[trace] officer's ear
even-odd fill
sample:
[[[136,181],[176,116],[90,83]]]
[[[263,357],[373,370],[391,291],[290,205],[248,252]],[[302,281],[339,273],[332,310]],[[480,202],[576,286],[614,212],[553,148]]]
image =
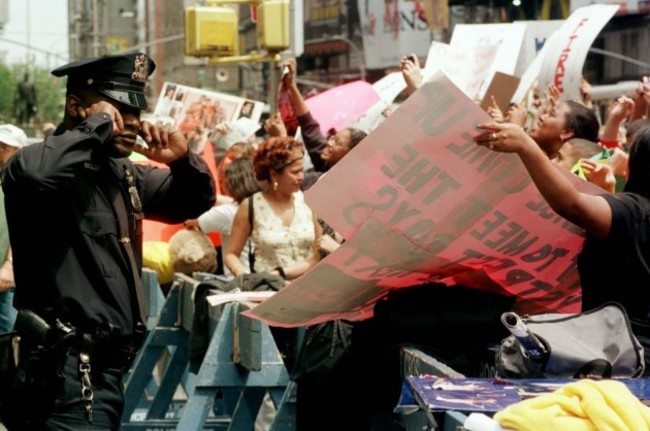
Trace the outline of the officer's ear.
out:
[[[66,97],[66,114],[71,118],[76,119],[80,119],[84,110],[84,103],[81,97],[74,94],[67,94]]]

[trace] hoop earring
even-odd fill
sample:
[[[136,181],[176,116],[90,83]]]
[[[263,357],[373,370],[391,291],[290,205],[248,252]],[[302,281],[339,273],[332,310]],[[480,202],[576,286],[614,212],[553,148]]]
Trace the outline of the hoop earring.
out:
[[[273,181],[273,190],[276,191],[278,190],[278,183],[277,181]]]

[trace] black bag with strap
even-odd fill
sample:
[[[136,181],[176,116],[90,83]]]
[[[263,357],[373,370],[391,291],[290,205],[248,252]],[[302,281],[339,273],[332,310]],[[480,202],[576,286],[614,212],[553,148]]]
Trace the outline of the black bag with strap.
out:
[[[251,231],[249,241],[249,254],[248,252],[250,272],[253,273],[255,272],[254,268],[255,262],[255,256],[251,246],[253,227],[254,217],[253,194],[248,199],[248,219]]]
[[[348,352],[352,341],[352,324],[342,319],[336,319],[311,326],[307,329],[295,363],[290,375],[292,380],[298,381],[303,377],[308,376],[313,379],[325,379],[328,375],[345,356]]]

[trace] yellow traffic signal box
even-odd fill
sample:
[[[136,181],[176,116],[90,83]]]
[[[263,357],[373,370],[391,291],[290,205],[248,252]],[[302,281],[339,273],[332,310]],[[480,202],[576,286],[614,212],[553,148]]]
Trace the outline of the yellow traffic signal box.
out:
[[[228,7],[210,6],[193,6],[185,9],[184,14],[185,36],[185,55],[192,56],[228,56],[237,55],[239,50],[238,31],[238,18],[236,10]]]
[[[261,3],[257,6],[257,43],[258,49],[265,49],[269,51],[282,51],[290,47],[290,21],[289,0],[268,0]]]

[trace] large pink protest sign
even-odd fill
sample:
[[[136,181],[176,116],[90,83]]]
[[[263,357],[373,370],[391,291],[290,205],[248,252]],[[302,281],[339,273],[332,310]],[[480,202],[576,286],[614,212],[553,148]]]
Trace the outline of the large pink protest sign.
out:
[[[311,209],[348,240],[339,249],[285,289],[251,311],[250,315],[280,326],[292,326],[343,317],[352,319],[368,317],[373,303],[391,289],[436,282],[468,285],[476,288],[510,293],[519,297],[519,311],[532,313],[546,311],[574,312],[580,310],[581,292],[575,261],[583,242],[582,231],[558,216],[546,205],[517,156],[493,152],[472,142],[476,124],[489,121],[489,117],[439,72],[316,183],[305,195]],[[565,172],[579,188],[596,193],[599,189]]]

